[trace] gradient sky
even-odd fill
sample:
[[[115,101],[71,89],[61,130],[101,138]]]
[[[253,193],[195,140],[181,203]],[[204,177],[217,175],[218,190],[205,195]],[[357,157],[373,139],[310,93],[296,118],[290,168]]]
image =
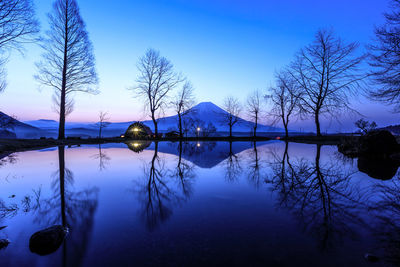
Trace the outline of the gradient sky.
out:
[[[273,75],[276,70],[289,63],[298,49],[311,42],[316,31],[323,27],[332,27],[336,33],[347,41],[359,41],[362,47],[373,38],[373,27],[383,22],[382,14],[388,7],[388,0],[282,0],[278,1],[264,0],[248,0],[244,1],[226,0],[114,0],[78,0],[81,10],[81,14],[86,23],[95,51],[101,93],[95,96],[82,94],[76,95],[75,111],[66,119],[70,121],[79,121],[83,122],[96,121],[100,110],[108,111],[112,121],[125,121],[147,119],[143,114],[142,104],[127,88],[133,85],[137,76],[136,63],[139,57],[150,47],[159,50],[161,54],[172,61],[176,69],[188,77],[194,85],[198,102],[210,101],[222,106],[223,98],[230,95],[240,98],[244,102],[249,92],[255,89],[266,89],[273,84]],[[51,99],[52,89],[46,88],[39,89],[39,84],[32,78],[36,71],[34,63],[40,59],[41,49],[34,45],[28,45],[23,56],[14,51],[8,64],[8,88],[0,95],[2,105],[0,109],[6,113],[14,115],[20,120],[57,119],[57,115],[53,112]],[[353,103],[367,119],[376,120],[379,126],[398,123],[397,115],[391,113],[389,108],[363,100],[358,100]],[[34,0],[43,31],[48,27],[46,14],[51,11],[52,0]],[[358,118],[345,118],[341,123],[326,121],[322,124],[324,130],[335,131],[352,129],[353,122]],[[310,122],[298,122],[291,128],[312,129]]]

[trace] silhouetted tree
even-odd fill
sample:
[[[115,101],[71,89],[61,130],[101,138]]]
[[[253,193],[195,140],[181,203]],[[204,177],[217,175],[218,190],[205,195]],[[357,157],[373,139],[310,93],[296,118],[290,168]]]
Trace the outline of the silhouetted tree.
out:
[[[240,164],[241,160],[238,155],[233,152],[233,143],[231,140],[229,143],[229,151],[226,156],[225,164],[224,164],[226,168],[225,177],[228,182],[232,182],[235,181],[242,172],[242,168]]]
[[[363,119],[361,119],[355,122],[355,126],[357,127],[362,134],[366,134],[376,129],[377,128],[377,124],[374,121],[372,122],[371,123]]]
[[[193,107],[195,103],[195,101],[193,93],[193,87],[191,83],[187,81],[179,91],[176,96],[172,103],[173,106],[178,116],[178,127],[180,138],[183,138],[184,134],[183,120],[184,118],[190,111]]]
[[[295,80],[300,91],[299,100],[300,107],[303,114],[312,115],[315,121],[317,136],[321,136],[321,132],[320,119],[321,115],[328,115],[333,116],[344,110],[349,111],[354,111],[349,104],[349,95],[353,93],[360,87],[360,83],[366,76],[361,75],[359,71],[360,64],[366,56],[356,56],[355,54],[358,47],[358,43],[345,43],[340,38],[336,37],[332,31],[320,30],[317,33],[313,42],[298,52],[288,71]]]
[[[0,92],[4,90],[6,86],[4,64],[7,62],[5,53],[10,49],[14,49],[21,50],[24,43],[33,42],[37,41],[36,35],[39,31],[39,24],[35,17],[33,2],[32,0],[1,0],[0,3],[0,76]]]
[[[239,116],[241,112],[241,106],[238,99],[233,97],[227,97],[226,99],[225,97],[223,108],[226,112],[221,112],[223,113],[219,114],[221,117],[221,124],[230,126],[229,127],[229,136],[231,139],[232,135],[232,129],[235,124],[239,122]]]
[[[271,101],[272,105],[271,112],[270,110],[269,114],[273,119],[274,124],[281,120],[285,130],[285,136],[287,139],[289,135],[288,126],[292,116],[298,112],[299,92],[296,81],[286,71],[282,71],[276,74],[276,86],[271,88],[269,93],[266,97],[266,99]]]
[[[99,114],[99,123],[98,121],[97,125],[99,128],[99,138],[103,137],[102,136],[102,130],[110,125],[110,122],[107,120],[111,119],[108,117],[108,113],[106,112],[101,111]]]
[[[137,93],[137,95],[145,101],[145,107],[149,110],[151,118],[154,124],[155,131],[155,135],[158,136],[158,124],[157,120],[159,116],[164,110],[168,102],[168,95],[179,83],[183,81],[180,76],[174,71],[172,63],[166,58],[161,56],[159,52],[150,48],[139,60],[138,66],[139,76],[137,79],[137,85],[130,89]]]
[[[53,5],[53,12],[49,16],[50,29],[47,33],[47,38],[44,40],[43,47],[45,51],[42,56],[42,60],[37,65],[39,74],[34,77],[42,84],[54,88],[55,91],[56,103],[60,117],[59,122],[59,130],[58,139],[65,139],[65,117],[72,108],[72,100],[68,98],[72,93],[81,92],[96,94],[98,92],[92,87],[98,83],[98,79],[95,67],[95,61],[92,44],[89,39],[85,24],[81,18],[79,8],[76,0],[56,0]]]
[[[248,96],[247,101],[247,106],[246,106],[248,114],[254,124],[253,127],[253,134],[255,138],[256,136],[257,128],[261,113],[261,101],[262,99],[261,94],[259,90],[255,90]]]
[[[369,63],[374,69],[372,73],[374,80],[377,82],[378,86],[373,88],[370,92],[370,96],[375,100],[388,104],[394,105],[396,113],[400,111],[400,29],[400,0],[391,0],[391,11],[384,14],[386,21],[382,26],[376,27],[375,31],[376,39],[375,44],[369,46],[370,53],[369,54],[370,61]]]

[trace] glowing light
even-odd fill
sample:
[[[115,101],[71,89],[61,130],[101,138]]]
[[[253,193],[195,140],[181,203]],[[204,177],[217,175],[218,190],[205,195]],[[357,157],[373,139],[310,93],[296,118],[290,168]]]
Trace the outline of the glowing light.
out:
[[[202,145],[199,143],[197,143],[197,147],[200,147]]]
[[[126,136],[124,135],[119,136],[122,138],[123,138]]]
[[[200,126],[199,128],[198,126],[197,131],[200,132],[201,130]]]
[[[140,130],[138,128],[134,128],[133,130],[134,132],[138,132]]]
[[[134,143],[133,146],[135,147],[139,147],[141,145],[138,143]]]

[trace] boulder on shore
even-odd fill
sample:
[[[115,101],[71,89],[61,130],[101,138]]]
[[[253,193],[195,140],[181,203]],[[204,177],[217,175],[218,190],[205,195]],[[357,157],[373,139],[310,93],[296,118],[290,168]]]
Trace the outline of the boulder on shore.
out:
[[[32,235],[30,239],[29,244],[30,251],[37,254],[42,256],[47,255],[53,253],[58,250],[61,245],[62,244],[67,233],[67,230],[63,226],[57,225],[37,232]]]
[[[357,157],[361,156],[372,157],[376,158],[389,156],[399,151],[400,151],[400,147],[395,137],[388,131],[384,130],[380,131],[375,131],[371,132],[364,136],[358,137],[360,138],[344,139],[343,141],[338,147],[338,151],[347,156],[352,157]]]
[[[396,161],[391,159],[367,158],[363,157],[359,157],[358,160],[358,167],[359,171],[364,173],[373,178],[383,180],[389,180],[393,178],[396,174],[398,170],[400,164]]]
[[[384,130],[380,131],[374,131],[369,133],[361,139],[359,150],[360,154],[370,154],[389,155],[399,150],[399,145],[395,137],[388,131]]]

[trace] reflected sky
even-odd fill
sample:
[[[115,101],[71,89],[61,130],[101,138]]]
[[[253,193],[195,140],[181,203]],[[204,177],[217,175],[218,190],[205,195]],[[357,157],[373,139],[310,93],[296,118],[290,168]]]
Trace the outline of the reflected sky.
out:
[[[12,242],[0,252],[1,266],[86,266],[102,266],[134,264],[140,266],[156,266],[166,262],[171,266],[212,264],[239,266],[292,265],[296,262],[309,266],[364,265],[368,263],[364,257],[366,253],[376,255],[380,260],[377,265],[398,263],[398,246],[400,227],[396,219],[400,214],[398,206],[399,184],[397,176],[387,180],[375,179],[358,170],[357,161],[341,157],[336,147],[299,144],[272,141],[256,144],[250,142],[202,143],[152,143],[139,153],[126,144],[50,149],[6,155],[1,159],[0,172],[0,239],[8,239]],[[29,239],[34,233],[57,224],[68,226],[69,232],[63,244],[55,253],[42,257],[29,252]]]

